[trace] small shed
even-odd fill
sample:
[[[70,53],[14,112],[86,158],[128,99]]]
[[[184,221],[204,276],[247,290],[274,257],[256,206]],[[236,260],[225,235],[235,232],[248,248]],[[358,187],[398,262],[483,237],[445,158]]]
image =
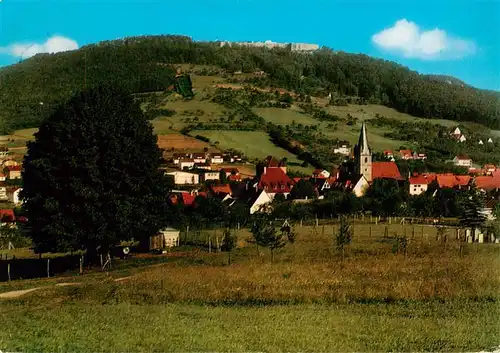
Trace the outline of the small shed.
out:
[[[180,231],[176,229],[171,228],[167,228],[162,230],[157,234],[149,238],[149,250],[157,250],[166,248],[170,247],[179,246]]]

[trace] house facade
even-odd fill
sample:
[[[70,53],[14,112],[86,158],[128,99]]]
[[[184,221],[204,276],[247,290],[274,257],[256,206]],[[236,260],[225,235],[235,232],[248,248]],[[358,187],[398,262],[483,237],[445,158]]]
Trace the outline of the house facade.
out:
[[[417,175],[409,178],[409,194],[413,196],[416,196],[426,192],[427,191],[429,182],[425,176],[421,175]]]
[[[465,167],[470,168],[472,165],[472,159],[466,156],[455,156],[455,157],[453,160],[453,164],[456,166]]]
[[[20,205],[22,203],[20,198],[19,195],[22,190],[22,188],[7,188],[6,193],[7,198],[8,200],[16,205]]]
[[[180,169],[183,170],[186,168],[189,169],[193,168],[195,165],[195,161],[192,159],[183,159],[185,160],[180,160],[179,165]]]
[[[199,175],[195,173],[193,173],[182,171],[172,171],[174,172],[169,172],[165,174],[173,177],[175,185],[183,185],[190,184],[194,185],[195,184],[199,184],[200,180],[199,179]]]

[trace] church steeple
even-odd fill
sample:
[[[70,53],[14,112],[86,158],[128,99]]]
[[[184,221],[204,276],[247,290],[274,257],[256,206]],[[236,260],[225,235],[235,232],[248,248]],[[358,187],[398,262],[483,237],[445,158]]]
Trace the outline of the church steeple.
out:
[[[359,175],[363,175],[370,183],[372,180],[372,157],[370,148],[369,148],[365,123],[363,121],[362,125],[359,138],[358,143],[355,147],[355,157],[356,173]]]

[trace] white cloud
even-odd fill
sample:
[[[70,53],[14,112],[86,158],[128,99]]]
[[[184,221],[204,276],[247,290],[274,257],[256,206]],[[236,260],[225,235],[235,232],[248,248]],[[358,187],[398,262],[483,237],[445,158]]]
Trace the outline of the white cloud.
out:
[[[471,41],[458,38],[448,35],[445,31],[437,28],[425,31],[421,30],[417,24],[402,18],[393,25],[393,26],[373,35],[372,38],[373,43],[379,47],[392,52],[399,53],[408,58],[417,58],[433,60],[444,59],[458,59],[475,53],[476,49],[475,43]]]
[[[5,47],[0,47],[0,53],[8,54],[15,57],[26,58],[33,56],[39,53],[54,53],[78,49],[79,47],[77,42],[71,39],[65,37],[59,36],[53,36],[43,43],[15,43]]]

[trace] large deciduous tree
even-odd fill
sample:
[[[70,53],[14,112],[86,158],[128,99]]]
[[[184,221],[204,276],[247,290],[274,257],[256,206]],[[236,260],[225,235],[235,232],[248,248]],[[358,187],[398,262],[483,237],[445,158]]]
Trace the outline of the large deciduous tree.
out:
[[[111,87],[101,87],[87,90],[57,108],[53,114],[43,122],[33,141],[28,144],[28,152],[25,157],[23,174],[24,186],[21,197],[25,200],[24,206],[29,223],[29,232],[37,252],[47,252],[86,249],[90,258],[99,246],[104,250],[120,241],[129,239],[142,240],[154,234],[167,223],[167,193],[170,185],[159,169],[161,156],[151,125],[147,122],[139,107],[131,97]]]

